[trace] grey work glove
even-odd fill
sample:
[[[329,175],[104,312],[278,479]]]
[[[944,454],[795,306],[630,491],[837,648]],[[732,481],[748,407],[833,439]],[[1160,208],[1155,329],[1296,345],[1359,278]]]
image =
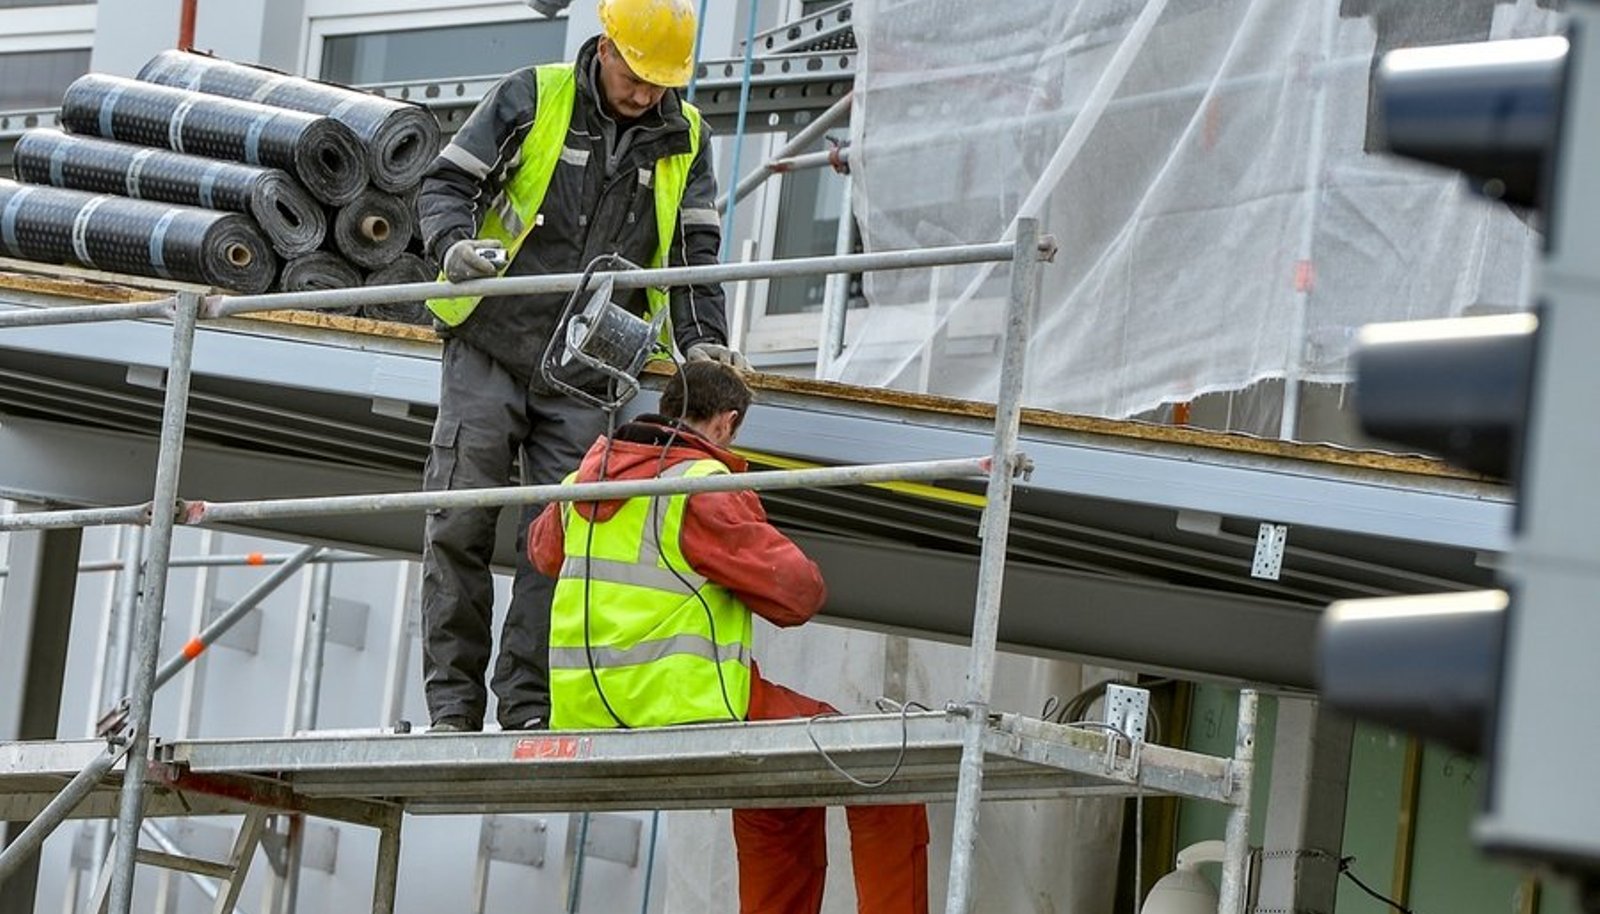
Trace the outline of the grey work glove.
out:
[[[458,282],[495,277],[499,272],[499,265],[490,257],[483,256],[485,251],[498,251],[504,263],[504,247],[500,241],[480,239],[464,239],[454,243],[447,249],[444,259],[444,273],[449,281]]]
[[[750,371],[750,364],[742,354],[726,346],[708,342],[701,342],[691,345],[685,354],[688,362],[705,361],[712,361],[727,365],[741,371]]]

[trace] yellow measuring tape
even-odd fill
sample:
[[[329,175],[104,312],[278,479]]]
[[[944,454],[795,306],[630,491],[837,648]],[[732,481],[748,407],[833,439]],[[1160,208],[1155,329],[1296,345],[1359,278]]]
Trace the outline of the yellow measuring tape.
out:
[[[942,488],[922,483],[904,482],[869,483],[873,487],[913,497],[980,509],[986,507],[986,497],[983,495]],[[821,468],[825,465],[738,448],[733,448],[736,453],[753,463],[785,470]]]

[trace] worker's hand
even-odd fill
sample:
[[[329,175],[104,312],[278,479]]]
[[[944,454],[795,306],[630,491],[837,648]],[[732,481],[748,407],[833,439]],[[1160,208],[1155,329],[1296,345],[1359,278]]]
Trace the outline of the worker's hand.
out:
[[[500,251],[500,262],[504,262],[504,247],[500,241],[489,239],[464,239],[454,243],[447,249],[444,259],[444,271],[447,279],[452,282],[460,282],[497,276],[499,269],[493,255],[485,256],[485,251]]]
[[[691,345],[685,354],[688,361],[712,361],[727,365],[741,371],[750,371],[750,364],[742,354],[726,346],[708,342],[702,342]]]

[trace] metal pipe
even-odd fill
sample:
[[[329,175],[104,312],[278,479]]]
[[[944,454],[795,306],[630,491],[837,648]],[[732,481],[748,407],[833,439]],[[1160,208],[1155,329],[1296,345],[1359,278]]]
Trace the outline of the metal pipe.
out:
[[[122,785],[118,832],[125,839],[117,843],[112,875],[110,914],[127,914],[131,911],[137,838],[142,817],[152,707],[168,574],[167,563],[171,553],[181,460],[185,432],[196,327],[203,299],[193,292],[178,293],[159,453],[152,504],[159,507],[153,513],[142,582],[142,598],[139,605],[135,676],[131,688],[129,758]]]
[[[585,812],[581,814],[576,844],[575,859],[569,879],[566,914],[577,914],[581,909],[581,894],[586,856],[588,832],[591,820],[591,813]]]
[[[174,304],[170,298],[161,300],[127,303],[86,305],[55,308],[18,308],[0,312],[0,328],[35,326],[172,317]]]
[[[652,811],[651,829],[651,837],[645,867],[640,914],[649,914],[653,872],[656,856],[661,814],[660,810]]]
[[[143,833],[151,838],[161,851],[173,857],[187,857],[180,845],[154,822],[146,820],[141,826]],[[181,871],[213,904],[221,894],[215,880],[198,873]],[[235,907],[232,914],[245,914]]]
[[[395,610],[391,619],[385,679],[386,686],[379,721],[379,726],[392,726],[401,719],[404,709],[405,690],[409,679],[408,672],[411,638],[409,626],[410,618],[419,596],[420,578],[420,566],[411,561],[401,567],[396,586],[397,591],[391,604]]]
[[[618,289],[677,286],[814,275],[836,272],[850,273],[923,268],[932,266],[1006,261],[1012,258],[1013,246],[1009,241],[834,256],[823,256],[752,262],[594,273],[592,283],[594,287],[609,281]],[[461,283],[434,282],[254,295],[222,295],[209,300],[205,317],[217,318],[261,311],[285,309],[323,309],[452,296],[508,296],[569,292],[578,287],[582,273],[489,278]]]
[[[818,354],[815,376],[819,379],[831,377],[835,363],[843,352],[849,297],[849,274],[832,274],[827,277],[823,308],[822,335],[819,341]],[[836,234],[836,255],[848,254],[854,243],[853,194],[854,178],[846,174],[841,195],[840,221]],[[934,268],[936,276],[939,268]]]
[[[292,553],[267,554],[261,553],[197,555],[173,558],[168,564],[168,568],[257,567],[280,565],[292,558]],[[308,560],[308,564],[370,563],[405,561],[396,557],[354,552],[337,552],[325,551]],[[124,562],[118,558],[79,563],[78,573],[97,573],[123,570]],[[0,567],[0,578],[9,575],[9,568]]]
[[[178,41],[176,47],[180,50],[187,50],[194,47],[197,12],[197,0],[182,0]]]
[[[306,546],[282,564],[215,619],[181,649],[179,653],[168,659],[155,675],[153,688],[159,689],[197,658],[212,644],[312,559],[321,547]]]
[[[835,125],[850,112],[853,100],[853,92],[843,95],[831,106],[796,133],[774,154],[774,160],[796,155],[818,141],[826,131]],[[769,160],[740,179],[732,193],[733,203],[741,201],[766,181],[775,172]],[[716,201],[716,209],[720,213],[725,211],[729,203],[729,194],[724,194]]]
[[[703,55],[703,41],[707,10],[709,0],[700,0],[698,10],[695,41],[691,62],[691,74],[685,93],[686,100],[691,102],[695,100],[698,78],[700,61]]]
[[[733,151],[729,174],[739,175],[745,136],[752,72],[752,67],[756,30],[755,26],[760,0],[750,0],[747,13],[747,29],[743,57],[743,67],[738,100],[735,133],[733,139]],[[719,248],[719,258],[725,258],[732,239],[737,201],[724,209],[722,231]]]
[[[123,527],[125,535],[122,554],[124,566],[118,576],[116,629],[113,644],[112,675],[106,685],[108,690],[96,697],[101,705],[116,701],[127,695],[133,652],[134,621],[138,603],[146,531],[143,526]],[[113,821],[102,821],[97,829],[90,886],[100,886],[102,879],[101,870],[108,865],[112,849]]]
[[[315,730],[317,725],[332,591],[332,568],[327,565],[319,565],[312,568],[309,584],[310,609],[303,666],[300,672],[303,684],[297,717],[297,730]]]
[[[393,914],[396,898],[400,846],[404,811],[397,807],[390,813],[389,821],[380,827],[380,839],[376,866],[372,908],[373,914]]]
[[[141,525],[149,523],[152,507],[150,503],[145,504],[104,508],[14,513],[0,516],[0,532],[8,531],[60,529],[108,525]]]
[[[501,487],[450,491],[431,491],[210,503],[190,502],[187,524],[230,523],[268,519],[431,509],[449,509],[618,499],[671,494],[861,485],[886,482],[923,481],[980,475],[989,472],[991,458],[985,457],[728,474],[693,478],[654,478],[622,481]]]
[[[99,718],[99,709],[112,700],[107,697],[107,685],[117,666],[119,588],[114,578],[107,582],[103,613],[89,692],[87,732],[89,736],[96,735]],[[91,852],[85,869],[90,886],[96,884],[100,867],[109,848],[109,823],[101,820],[83,826],[90,837]],[[133,530],[142,528],[118,527],[112,551],[116,567],[123,568],[126,562],[124,548]],[[80,883],[75,871],[69,885],[72,895],[76,895]],[[67,912],[75,911],[77,906],[75,897]]]
[[[1327,143],[1325,125],[1328,102],[1328,82],[1318,80],[1312,106],[1308,137],[1310,141],[1306,165],[1307,185],[1301,196],[1305,209],[1305,215],[1301,228],[1295,274],[1295,291],[1289,342],[1286,354],[1278,437],[1286,441],[1296,440],[1300,411],[1300,384],[1304,359],[1315,267],[1314,254],[1325,187],[1322,172]],[[1329,5],[1323,15],[1320,58],[1315,66],[1322,67],[1333,57],[1335,32],[1340,28],[1341,12]]]
[[[38,851],[47,837],[69,817],[72,812],[104,778],[116,762],[123,757],[127,747],[115,748],[108,746],[106,752],[96,757],[73,777],[67,784],[0,854],[0,885]]]
[[[850,148],[846,145],[834,149],[791,156],[777,157],[770,160],[765,167],[773,173],[785,173],[815,168],[832,167],[836,169],[847,168],[850,161]]]
[[[1015,246],[995,422],[994,447],[981,530],[982,544],[972,637],[968,653],[967,698],[963,706],[966,717],[954,815],[954,830],[947,896],[947,914],[969,914],[973,909],[973,877],[984,760],[984,739],[987,731],[1011,513],[1013,481],[1023,458],[1017,451],[1030,326],[1040,283],[1041,263],[1036,253],[1040,245],[1038,220],[1022,217],[1016,222]]]
[[[1249,876],[1250,841],[1249,833],[1254,771],[1254,755],[1258,710],[1258,692],[1246,688],[1240,692],[1235,750],[1230,765],[1233,784],[1232,808],[1229,813],[1225,831],[1225,849],[1218,914],[1244,914]]]

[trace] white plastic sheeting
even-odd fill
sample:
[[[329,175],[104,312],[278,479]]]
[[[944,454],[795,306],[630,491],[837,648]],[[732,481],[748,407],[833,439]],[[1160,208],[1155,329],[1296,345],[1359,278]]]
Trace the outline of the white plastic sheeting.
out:
[[[1369,152],[1369,77],[1376,56],[1393,47],[1551,34],[1560,24],[1549,0],[1031,0],[856,0],[856,30],[862,50],[854,125],[854,209],[868,250],[989,241],[1006,236],[1018,213],[1036,215],[1061,244],[1057,263],[1047,270],[1030,351],[1028,403],[1069,412],[1118,417],[1271,378],[1325,382],[1348,381],[1352,332],[1363,323],[1520,308],[1537,234],[1506,206],[1473,197],[1456,176]],[[829,373],[835,379],[982,399],[995,396],[1007,266],[870,275],[865,286],[870,308],[852,313],[846,352]]]

